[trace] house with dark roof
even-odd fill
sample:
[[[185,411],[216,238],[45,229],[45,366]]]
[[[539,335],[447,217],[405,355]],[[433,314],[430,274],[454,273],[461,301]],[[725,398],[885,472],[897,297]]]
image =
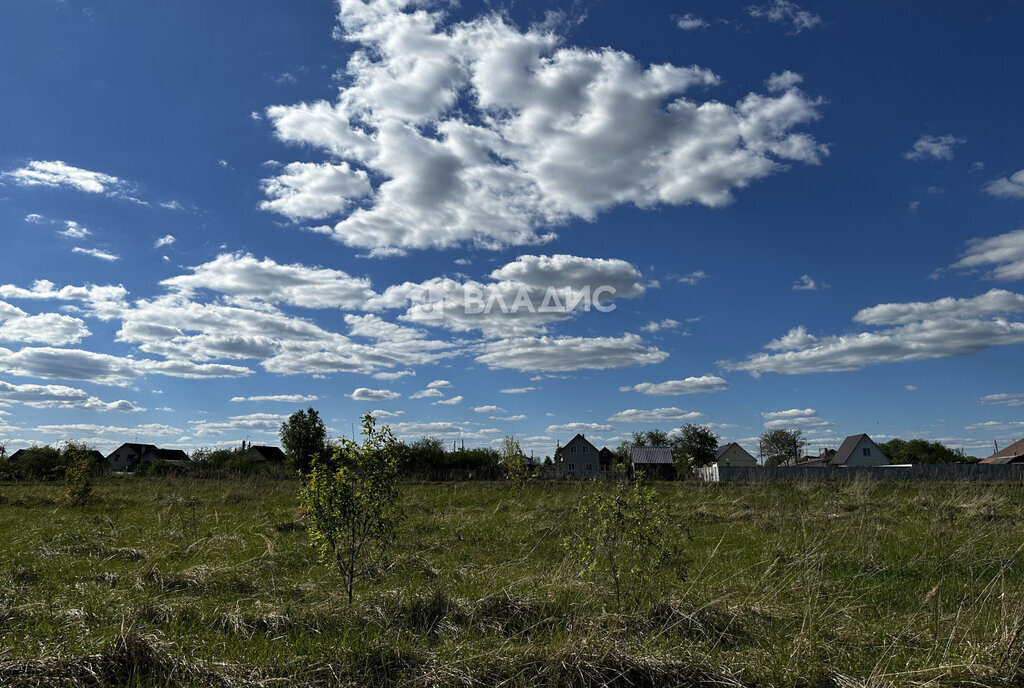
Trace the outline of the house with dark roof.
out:
[[[592,478],[598,476],[601,472],[600,452],[592,443],[587,440],[583,434],[577,434],[561,449],[562,467],[563,474],[568,477],[585,478]]]
[[[1007,464],[1015,464],[1024,463],[1024,439],[1020,439],[1002,450],[997,451],[990,456],[980,461],[979,463],[992,465]]]
[[[260,462],[285,463],[286,457],[281,449],[275,446],[255,445],[250,445],[247,450],[249,458],[255,462]]]
[[[163,449],[151,444],[131,443],[124,443],[107,455],[106,460],[113,470],[121,472],[133,472],[140,463],[164,462],[180,466],[191,461],[188,456],[183,450],[173,449]]]
[[[637,446],[630,449],[630,458],[631,470],[633,474],[642,473],[646,478],[657,479],[672,479],[677,475],[670,447],[664,446]]]
[[[879,466],[890,465],[891,461],[883,451],[867,434],[849,435],[843,442],[837,452],[826,460],[826,466]]]
[[[734,442],[730,442],[717,448],[715,458],[715,464],[719,466],[758,466],[757,460],[739,444]]]
[[[21,457],[27,450],[27,448],[22,448],[9,455],[7,458],[11,463],[17,462]]]

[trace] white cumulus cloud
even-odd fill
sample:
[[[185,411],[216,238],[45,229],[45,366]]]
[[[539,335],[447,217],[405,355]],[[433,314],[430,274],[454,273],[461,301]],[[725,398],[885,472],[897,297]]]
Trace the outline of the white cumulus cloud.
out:
[[[659,396],[681,395],[721,391],[729,387],[729,383],[721,377],[710,375],[706,375],[698,377],[690,377],[680,380],[670,380],[659,383],[644,382],[629,386],[620,387],[619,390],[624,392],[631,391],[638,392],[646,395]]]
[[[361,387],[354,390],[350,396],[350,398],[356,401],[387,400],[398,398],[401,394],[385,389],[373,389]]]
[[[275,177],[264,179],[260,185],[270,200],[260,202],[260,209],[277,212],[294,220],[309,219],[320,219],[343,212],[355,201],[373,193],[366,171],[352,169],[347,163],[335,164],[322,164],[295,162],[285,166],[283,173]]]
[[[644,346],[640,337],[634,334],[627,334],[620,337],[560,337],[516,338],[490,342],[482,346],[484,352],[475,359],[493,369],[512,369],[522,371],[540,371],[559,372],[590,369],[605,369],[659,363],[669,356],[656,347]]]
[[[992,181],[984,187],[985,191],[991,195],[1002,198],[1019,199],[1024,198],[1024,168],[1007,177],[999,178]]]
[[[795,409],[762,413],[765,429],[786,428],[821,428],[833,425],[832,421],[819,417],[817,411],[811,408]]]
[[[345,68],[345,82],[335,102],[319,101],[269,107],[265,113],[280,141],[319,148],[334,159],[319,166],[299,162],[263,182],[268,198],[263,207],[295,217],[343,216],[335,224],[316,228],[345,244],[380,252],[470,243],[488,247],[535,244],[551,239],[550,230],[578,218],[592,220],[605,210],[625,204],[647,207],[696,203],[718,208],[733,201],[733,191],[785,168],[788,161],[817,164],[828,149],[796,129],[817,119],[819,103],[795,88],[773,95],[748,94],[733,104],[695,97],[697,90],[719,84],[719,76],[697,66],[644,65],[631,55],[609,48],[593,50],[567,46],[552,31],[520,30],[496,13],[449,25],[441,11],[429,11],[412,2],[341,0],[339,34],[358,47]]]
[[[814,338],[799,328],[765,347],[778,353],[756,353],[743,361],[719,361],[719,365],[728,370],[745,370],[756,376],[766,372],[797,374],[856,370],[869,365],[921,360],[971,354],[996,346],[1024,343],[1024,320],[1009,317],[1024,312],[1024,296],[996,289],[977,297],[964,299],[949,297],[930,302],[888,303],[863,309],[853,317],[859,323],[881,326],[885,329]]]

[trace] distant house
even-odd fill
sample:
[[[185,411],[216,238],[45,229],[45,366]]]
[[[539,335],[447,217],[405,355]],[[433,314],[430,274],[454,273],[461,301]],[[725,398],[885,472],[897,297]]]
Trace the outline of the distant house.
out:
[[[600,474],[601,469],[600,456],[598,449],[581,434],[576,434],[561,450],[563,473],[567,476],[579,478],[592,478]]]
[[[129,443],[124,443],[107,455],[106,460],[114,471],[134,471],[139,464],[159,461],[170,463],[174,465],[181,465],[190,461],[189,457],[184,451],[175,449],[163,449],[151,444]]]
[[[633,473],[642,472],[645,477],[656,479],[673,479],[676,474],[675,468],[670,447],[660,446],[638,446],[630,449],[630,461]]]
[[[825,467],[830,465],[830,460],[837,454],[836,450],[830,449],[821,449],[817,456],[808,454],[795,459],[788,459],[780,465],[787,467]]]
[[[1013,464],[1024,463],[1024,439],[1021,439],[1003,449],[980,461],[979,463],[986,464]]]
[[[835,454],[826,460],[828,466],[881,466],[891,464],[890,460],[876,443],[866,434],[848,436]]]
[[[96,450],[85,450],[85,454],[89,456],[90,461],[94,466],[98,466],[103,464],[107,460],[102,453]]]
[[[285,463],[286,457],[281,449],[275,446],[252,445],[248,447],[248,455],[251,460],[255,462]]]
[[[612,472],[615,462],[615,454],[607,447],[603,447],[599,452],[599,460],[601,471],[608,472]]]
[[[24,448],[16,451],[7,457],[10,462],[14,462],[18,461],[23,454],[28,450]]]
[[[799,467],[803,468],[812,467],[825,467],[829,466],[829,457],[825,456],[813,457],[815,456],[806,455],[795,461],[789,460],[780,465],[790,467]]]
[[[715,464],[719,466],[757,466],[758,464],[755,458],[737,443],[731,442],[719,447],[716,452],[715,459]]]

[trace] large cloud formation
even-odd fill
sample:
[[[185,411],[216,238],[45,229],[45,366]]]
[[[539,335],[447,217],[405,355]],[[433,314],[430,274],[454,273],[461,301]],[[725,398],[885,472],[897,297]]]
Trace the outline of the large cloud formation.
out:
[[[856,370],[871,365],[972,354],[996,346],[1024,343],[1024,323],[1019,316],[1024,310],[1024,295],[995,289],[976,297],[960,299],[949,297],[930,302],[886,303],[863,309],[854,316],[854,321],[867,325],[881,326],[885,329],[822,337],[811,336],[802,326],[793,329],[786,335],[769,343],[765,348],[779,353],[757,353],[742,361],[720,361],[719,365],[728,370],[745,370],[756,376],[766,372],[794,374]]]
[[[343,243],[381,253],[470,242],[487,247],[536,244],[551,238],[550,229],[577,218],[588,220],[617,205],[700,204],[717,207],[733,201],[733,191],[784,168],[787,160],[815,164],[829,151],[810,136],[793,130],[817,118],[820,101],[804,95],[793,78],[769,95],[749,94],[733,105],[694,97],[694,90],[719,84],[719,76],[696,66],[644,65],[623,51],[565,46],[557,35],[537,29],[522,31],[495,13],[447,26],[444,15],[401,0],[340,0],[339,34],[357,47],[346,67],[346,81],[335,102],[321,101],[269,107],[266,112],[280,141],[319,148],[332,158],[323,164],[293,163],[262,183],[267,199],[261,206],[297,221],[339,217],[336,223],[315,228]]]
[[[255,361],[267,372],[281,374],[324,374],[346,372],[383,375],[386,380],[408,374],[410,368],[465,354],[492,368],[541,371],[595,369],[658,363],[668,355],[631,334],[620,337],[547,337],[547,326],[590,310],[591,302],[565,299],[567,293],[590,293],[599,309],[613,308],[615,298],[636,298],[644,293],[643,275],[627,261],[562,255],[546,256],[525,255],[492,271],[483,281],[434,278],[418,283],[407,282],[376,292],[368,279],[353,277],[340,270],[257,259],[248,253],[223,254],[182,274],[161,281],[165,293],[130,301],[123,286],[58,286],[42,280],[27,288],[0,284],[0,296],[15,299],[81,302],[81,306],[63,306],[85,316],[121,322],[114,338],[151,357],[137,358],[56,347],[77,342],[90,334],[82,320],[61,314],[31,314],[0,300],[0,340],[46,344],[14,350],[0,347],[0,373],[49,379],[85,380],[101,384],[122,385],[148,373],[187,378],[247,376],[253,372],[248,361]],[[341,309],[344,333],[291,309]],[[448,340],[431,336],[427,328],[480,333],[480,339]],[[560,294],[557,304],[548,304],[548,294]],[[384,319],[390,313],[411,326]]]

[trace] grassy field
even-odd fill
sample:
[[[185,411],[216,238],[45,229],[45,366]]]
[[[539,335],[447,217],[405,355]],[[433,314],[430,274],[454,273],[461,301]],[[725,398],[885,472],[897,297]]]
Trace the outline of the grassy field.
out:
[[[688,558],[687,574],[652,604],[619,610],[608,587],[581,579],[562,545],[587,484],[541,483],[517,491],[499,483],[405,485],[400,543],[388,570],[358,585],[355,604],[348,607],[337,573],[318,564],[309,546],[293,482],[122,478],[99,481],[92,502],[81,509],[58,506],[58,484],[0,484],[0,685],[394,685],[423,686],[702,685],[814,686],[895,685],[1024,686],[1024,491],[1019,485],[933,484],[702,485],[678,483],[658,485],[658,497],[671,507],[674,537]]]

